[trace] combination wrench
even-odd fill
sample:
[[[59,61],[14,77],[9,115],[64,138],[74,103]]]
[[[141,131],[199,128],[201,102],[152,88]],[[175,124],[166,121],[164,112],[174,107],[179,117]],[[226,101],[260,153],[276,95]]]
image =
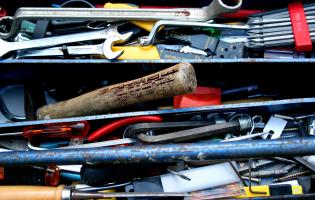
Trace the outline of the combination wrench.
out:
[[[36,57],[40,57],[61,56],[65,56],[64,51],[66,50],[68,55],[74,56],[85,55],[95,55],[107,58],[108,59],[115,59],[119,57],[123,52],[124,51],[118,51],[118,54],[111,51],[111,47],[114,42],[116,42],[111,39],[107,39],[103,43],[95,45],[90,45],[70,46],[54,47],[42,49],[28,50],[20,52],[18,54],[16,58],[21,59],[19,58]],[[119,52],[121,52],[120,55],[119,54],[118,56]]]
[[[16,42],[7,42],[0,39],[0,57],[2,57],[6,54],[13,51],[31,49],[44,47],[48,47],[78,42],[84,41],[99,40],[103,39],[108,40],[104,53],[106,58],[113,59],[119,57],[124,51],[119,51],[113,52],[111,48],[112,44],[117,43],[121,43],[128,40],[132,36],[133,32],[128,32],[124,34],[120,34],[117,28],[122,24],[114,24],[102,30],[88,32],[86,33],[79,33],[45,38],[26,41]]]
[[[23,7],[18,9],[15,14],[14,17],[8,16],[0,18],[0,24],[10,24],[10,31],[6,33],[0,33],[0,38],[5,39],[13,38],[19,31],[22,20],[73,20],[96,21],[138,20],[147,21],[167,20],[184,21],[208,21],[223,13],[228,13],[235,12],[241,8],[242,0],[213,0],[210,5],[200,8],[190,8],[168,9],[115,9],[93,8],[49,8]]]

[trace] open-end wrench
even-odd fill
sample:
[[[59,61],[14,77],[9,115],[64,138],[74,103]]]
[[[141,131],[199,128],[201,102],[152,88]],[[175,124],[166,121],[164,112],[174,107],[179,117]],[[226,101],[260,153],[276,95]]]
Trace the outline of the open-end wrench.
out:
[[[79,55],[96,55],[104,57],[108,59],[115,59],[122,55],[123,51],[121,51],[113,52],[111,48],[113,44],[118,42],[125,41],[129,38],[122,38],[121,40],[117,40],[117,38],[109,38],[111,39],[106,39],[102,44],[94,45],[90,45],[70,46],[54,47],[42,49],[27,50],[19,52],[17,56],[17,58],[38,57],[62,56],[65,56],[64,51],[66,50],[68,55],[78,56]]]
[[[128,40],[132,36],[133,32],[129,32],[124,34],[120,34],[117,29],[120,24],[116,24],[101,30],[84,33],[69,34],[67,35],[51,37],[27,41],[15,42],[7,42],[0,39],[0,57],[1,57],[10,52],[18,50],[32,49],[36,48],[56,46],[59,45],[72,43],[84,41],[97,40],[103,39],[108,40],[108,39],[113,42],[117,43]],[[108,58],[118,57],[123,53],[120,51],[116,52],[108,51],[108,49],[105,53]]]
[[[149,35],[139,38],[139,41],[140,45],[145,46],[147,46],[153,44],[156,36],[159,30],[163,27],[169,26],[184,27],[193,27],[212,28],[216,28],[220,30],[234,29],[235,30],[248,30],[249,27],[246,25],[234,25],[218,24],[202,22],[193,22],[173,21],[165,20],[161,20],[157,22],[156,22],[151,31]]]
[[[237,0],[233,1],[229,0],[213,0],[210,5],[200,8],[191,8],[169,9],[114,9],[92,8],[32,8],[34,7],[26,8],[21,8],[17,10],[14,17],[7,17],[0,18],[0,25],[6,21],[12,23],[10,31],[7,33],[0,33],[0,38],[7,39],[14,37],[19,31],[22,20],[39,20],[43,19],[48,20],[69,20],[102,21],[125,20],[140,20],[144,21],[165,20],[190,21],[207,21],[223,13],[235,12],[241,8],[242,0]]]

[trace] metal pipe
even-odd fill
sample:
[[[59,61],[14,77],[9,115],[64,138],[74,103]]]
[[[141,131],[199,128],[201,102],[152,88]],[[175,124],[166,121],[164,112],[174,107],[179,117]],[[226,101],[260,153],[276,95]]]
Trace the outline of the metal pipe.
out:
[[[149,145],[109,148],[110,147],[98,148],[76,149],[65,149],[37,151],[22,151],[0,152],[0,165],[32,165],[63,164],[109,163],[127,163],[150,162],[166,162],[199,160],[249,158],[266,157],[292,156],[305,155],[312,155],[315,151],[315,139],[311,137],[309,138],[296,138],[272,140],[259,140],[247,141],[225,142],[226,143],[216,142],[179,144]]]

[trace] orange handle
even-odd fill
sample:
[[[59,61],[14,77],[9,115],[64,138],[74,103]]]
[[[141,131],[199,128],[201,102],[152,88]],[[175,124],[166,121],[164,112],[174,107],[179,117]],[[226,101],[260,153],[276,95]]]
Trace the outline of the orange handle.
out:
[[[62,200],[62,192],[64,188],[64,186],[53,187],[41,186],[0,186],[0,200]]]

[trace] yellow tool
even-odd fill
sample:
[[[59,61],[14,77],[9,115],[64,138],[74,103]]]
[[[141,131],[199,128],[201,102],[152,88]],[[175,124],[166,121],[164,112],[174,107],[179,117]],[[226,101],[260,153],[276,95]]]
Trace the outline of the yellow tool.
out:
[[[53,187],[41,186],[1,186],[0,189],[0,200],[62,200],[62,191],[64,190],[64,186]]]
[[[122,50],[124,51],[123,55],[118,58],[120,60],[131,60],[129,59],[135,60],[139,59],[140,60],[151,60],[160,59],[160,56],[158,50],[156,46],[149,46],[145,47],[137,46],[113,46],[113,50],[116,51]],[[121,3],[106,3],[103,8],[114,9],[126,9],[139,8],[135,5],[133,5]],[[131,21],[133,24],[149,32],[150,32],[153,27],[155,23],[155,21]]]
[[[124,53],[117,59],[120,60],[146,60],[167,59],[200,59],[200,57],[196,56],[189,55],[185,56],[185,54],[177,54],[174,52],[168,52],[159,47],[155,46],[145,46],[147,47],[141,46],[114,46],[112,47],[113,51],[118,51],[123,50]],[[104,3],[104,8],[111,9],[131,9],[138,8],[138,6],[134,5],[127,4],[121,3],[106,3],[105,5]],[[155,24],[155,21],[131,21],[133,24],[147,31],[151,32],[151,30]],[[162,27],[161,26],[160,30],[164,28]]]
[[[266,196],[279,195],[278,193],[285,194],[303,194],[303,190],[301,186],[279,185],[262,185],[260,186],[252,186],[252,191],[257,192],[257,193],[250,192],[249,187],[244,187],[244,190],[245,194],[240,196],[235,197],[237,198],[241,198],[260,197]],[[259,193],[259,192],[263,192],[266,194],[259,194]],[[274,191],[276,191],[277,194],[276,195]]]
[[[139,8],[135,5],[125,4],[121,3],[106,3],[104,6],[104,8],[113,9],[130,9]],[[132,21],[130,22],[137,26],[149,32],[150,32],[153,27],[155,23],[155,21]]]
[[[145,47],[137,46],[113,46],[112,48],[114,52],[115,51],[123,50],[125,52],[117,59],[122,60],[131,60],[129,59],[135,60],[139,59],[140,60],[144,59],[145,60],[149,60],[160,59],[159,51],[158,50],[156,46],[149,46]]]

